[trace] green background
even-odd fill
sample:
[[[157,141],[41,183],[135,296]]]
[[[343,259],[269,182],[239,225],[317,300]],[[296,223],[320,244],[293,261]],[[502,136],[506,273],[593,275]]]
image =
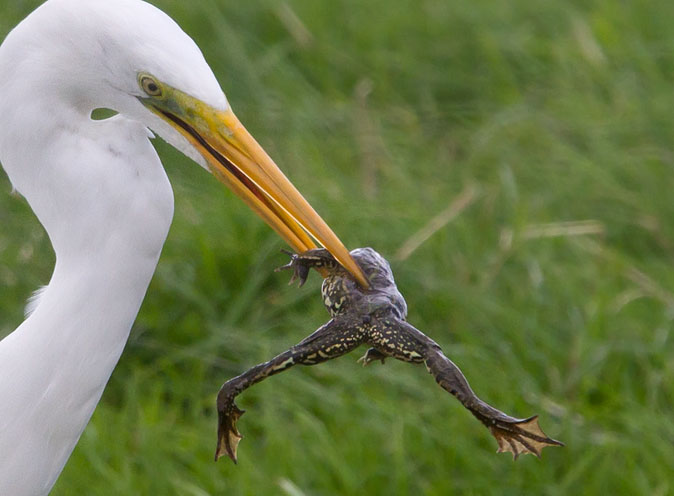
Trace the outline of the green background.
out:
[[[670,1],[591,1],[307,0],[272,1],[156,0],[202,47],[239,117],[350,248],[371,245],[390,259],[410,309],[409,320],[440,343],[482,398],[515,417],[539,413],[542,429],[568,446],[544,450],[542,459],[495,454],[496,444],[487,431],[420,368],[393,361],[363,369],[354,354],[317,367],[297,368],[251,388],[237,402],[249,412],[242,418],[238,467],[225,459],[213,464],[216,422],[214,398],[222,382],[294,344],[327,320],[314,274],[302,290],[286,286],[288,274],[273,274],[273,268],[286,262],[279,239],[211,176],[162,143],[156,143],[176,191],[176,216],[158,268],[124,354],[96,412],[52,494],[309,495],[354,494],[674,494],[674,336],[674,201],[672,197],[674,117],[674,3]],[[48,281],[54,262],[48,239],[23,200],[12,195],[4,173],[0,185],[0,336],[11,332],[22,320],[23,306],[31,291]],[[0,8],[1,36],[40,2],[4,0]],[[402,248],[418,246],[406,260],[400,260]],[[417,234],[434,219],[427,240]]]

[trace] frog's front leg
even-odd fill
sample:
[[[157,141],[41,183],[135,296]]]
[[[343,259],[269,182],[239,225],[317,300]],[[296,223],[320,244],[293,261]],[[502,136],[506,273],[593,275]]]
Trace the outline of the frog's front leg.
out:
[[[358,363],[362,363],[363,367],[367,366],[371,363],[375,361],[379,361],[383,364],[385,363],[385,359],[389,357],[389,355],[385,354],[373,347],[370,347],[362,357],[358,359]]]
[[[286,250],[281,251],[291,257],[290,263],[280,267],[274,270],[278,272],[282,270],[294,270],[289,283],[290,284],[299,279],[299,287],[303,286],[308,276],[310,269],[313,268],[319,271],[328,274],[335,275],[339,272],[347,273],[328,250],[320,248],[309,250],[301,254],[296,254]]]
[[[384,354],[403,361],[416,363],[425,362],[427,368],[441,387],[453,395],[479,420],[488,428],[497,441],[500,452],[510,451],[515,459],[521,454],[530,453],[540,457],[541,449],[547,446],[560,446],[564,444],[551,438],[544,433],[538,424],[537,416],[521,419],[512,417],[494,408],[480,399],[471,389],[467,380],[459,368],[443,354],[441,348],[432,340],[408,323],[389,313],[373,321],[366,341],[374,347],[362,359],[366,364],[374,359],[379,359]]]
[[[238,420],[244,412],[237,407],[234,401],[235,397],[248,388],[270,376],[281,372],[295,365],[312,365],[336,358],[351,351],[360,345],[364,341],[365,331],[362,324],[346,318],[331,320],[297,345],[278,355],[269,361],[255,366],[242,374],[226,382],[220,390],[217,399],[217,407],[219,419],[217,448],[215,456],[216,460],[226,454],[236,463],[237,457],[237,449],[239,441],[242,437],[236,426]]]

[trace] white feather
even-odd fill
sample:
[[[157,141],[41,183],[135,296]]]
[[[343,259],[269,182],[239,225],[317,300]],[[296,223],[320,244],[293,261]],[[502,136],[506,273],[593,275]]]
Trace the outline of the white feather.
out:
[[[41,299],[49,286],[45,285],[36,290],[29,298],[26,305],[24,312],[25,318],[28,318],[36,310],[39,305]]]
[[[228,102],[197,46],[168,16],[141,0],[49,0],[13,30],[0,47],[0,160],[14,188],[25,197],[47,231],[56,253],[56,267],[49,285],[36,292],[27,305],[25,322],[0,343],[0,495],[31,496],[49,493],[90,418],[121,353],[157,263],[173,215],[173,198],[170,184],[149,139],[151,129],[204,166],[204,160],[179,133],[144,107],[138,100],[137,72],[144,71],[213,107],[225,110]],[[89,118],[94,108],[111,108],[120,114],[100,122]]]

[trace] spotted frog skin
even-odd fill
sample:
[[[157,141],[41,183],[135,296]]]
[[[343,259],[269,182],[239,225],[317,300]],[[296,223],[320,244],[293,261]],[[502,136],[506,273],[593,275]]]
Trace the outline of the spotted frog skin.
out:
[[[359,361],[365,365],[391,357],[410,363],[424,363],[439,385],[453,395],[479,420],[489,429],[498,442],[499,452],[510,451],[516,459],[522,453],[531,453],[539,456],[543,447],[563,444],[548,437],[538,425],[537,416],[521,419],[511,417],[480,400],[472,390],[459,368],[443,354],[439,345],[406,321],[408,306],[397,288],[388,262],[372,248],[360,248],[350,252],[370,283],[370,288],[362,288],[342,266],[324,249],[310,250],[301,254],[288,253],[291,257],[290,263],[276,270],[293,270],[290,283],[298,280],[301,287],[305,282],[312,267],[325,275],[321,290],[323,302],[332,319],[294,347],[226,382],[218,394],[217,405],[219,417],[218,440],[216,459],[226,454],[236,463],[238,444],[242,437],[235,424],[243,413],[234,402],[235,397],[253,384],[296,365],[314,365],[343,355],[364,344],[370,347]]]

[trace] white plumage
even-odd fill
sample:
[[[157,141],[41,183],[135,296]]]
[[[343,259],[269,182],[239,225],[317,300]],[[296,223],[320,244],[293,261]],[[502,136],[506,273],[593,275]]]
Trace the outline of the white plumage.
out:
[[[0,494],[16,496],[46,494],[51,489],[90,418],[123,349],[158,260],[173,214],[173,193],[159,159],[149,140],[152,129],[229,185],[298,251],[314,246],[302,227],[349,264],[344,248],[236,120],[219,85],[195,43],[165,14],[141,0],[49,0],[14,29],[0,47],[0,160],[14,187],[24,196],[47,231],[56,253],[56,266],[50,283],[31,304],[30,316],[13,333],[0,342]],[[91,112],[99,107],[114,109],[119,115],[101,122],[90,119]]]

